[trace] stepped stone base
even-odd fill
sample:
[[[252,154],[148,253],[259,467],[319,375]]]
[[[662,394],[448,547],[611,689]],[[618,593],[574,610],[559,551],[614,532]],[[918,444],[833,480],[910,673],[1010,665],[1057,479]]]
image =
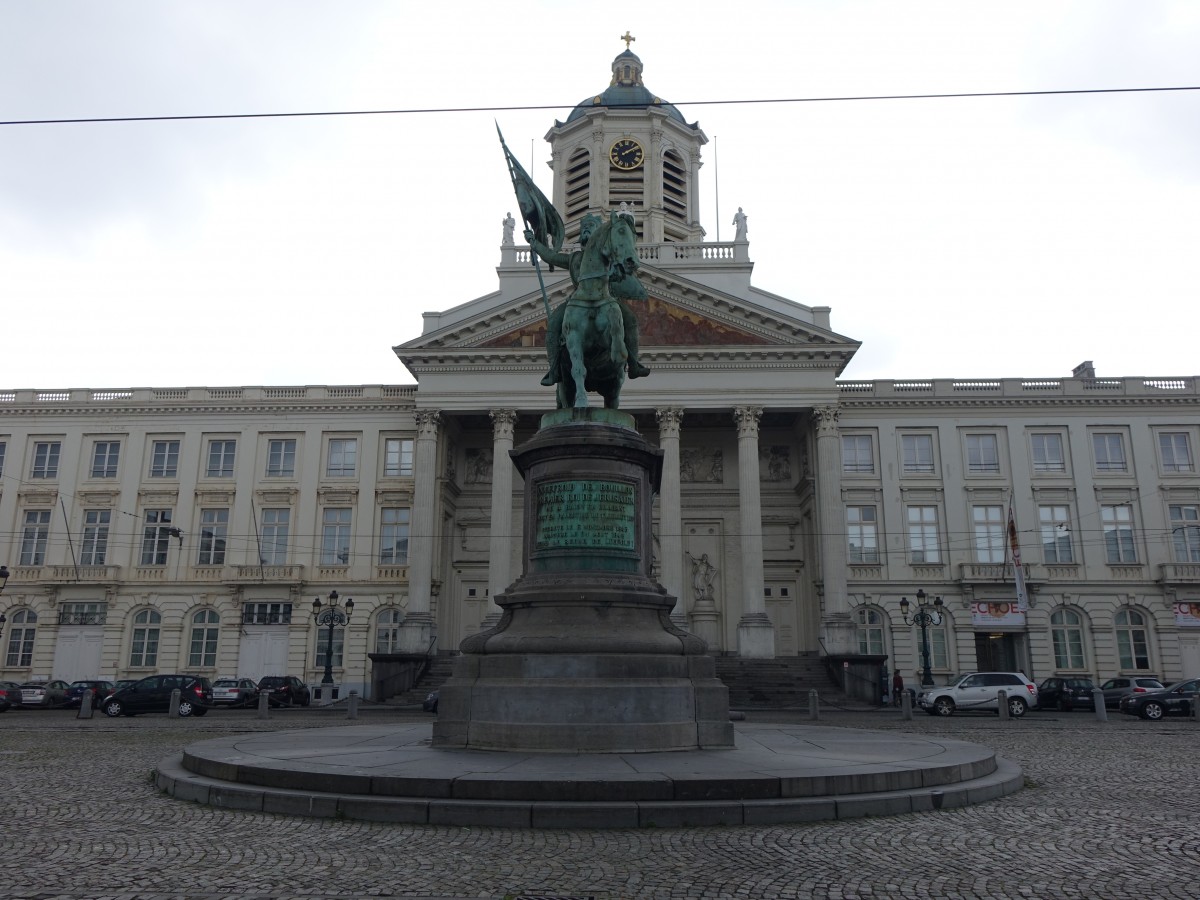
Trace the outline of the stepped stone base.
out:
[[[403,823],[466,826],[611,828],[778,824],[918,812],[967,806],[1008,795],[1024,786],[1021,770],[981,745],[921,736],[819,726],[742,724],[738,725],[735,750],[618,754],[526,753],[431,749],[428,724],[359,726],[239,735],[198,743],[160,762],[156,775],[158,787],[177,798],[218,807],[287,814]]]

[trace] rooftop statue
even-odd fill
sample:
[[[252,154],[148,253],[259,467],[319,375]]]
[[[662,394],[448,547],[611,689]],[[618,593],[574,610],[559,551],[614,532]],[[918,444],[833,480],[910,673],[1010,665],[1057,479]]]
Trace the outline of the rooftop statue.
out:
[[[524,236],[533,250],[532,261],[538,273],[548,317],[546,342],[549,368],[541,383],[547,386],[557,385],[557,408],[588,407],[587,391],[600,392],[606,408],[618,408],[620,391],[625,379],[647,376],[650,372],[638,359],[638,324],[626,301],[648,299],[637,276],[636,234],[632,214],[625,210],[611,213],[607,221],[590,213],[580,222],[580,249],[568,254],[561,251],[565,231],[560,216],[508,150],[501,138],[525,228]],[[568,299],[551,312],[537,259],[568,269],[574,290]]]

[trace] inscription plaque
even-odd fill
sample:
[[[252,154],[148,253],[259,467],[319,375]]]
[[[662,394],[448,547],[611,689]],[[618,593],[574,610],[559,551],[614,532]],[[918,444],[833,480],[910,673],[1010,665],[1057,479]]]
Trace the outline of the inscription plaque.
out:
[[[560,480],[538,484],[537,501],[537,527],[534,544],[534,551],[584,548],[629,551],[635,551],[635,486],[625,482],[596,480]]]

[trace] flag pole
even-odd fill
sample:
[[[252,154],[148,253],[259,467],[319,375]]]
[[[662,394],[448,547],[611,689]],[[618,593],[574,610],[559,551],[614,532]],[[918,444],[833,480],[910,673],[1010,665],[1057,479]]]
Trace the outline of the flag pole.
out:
[[[506,163],[514,190],[522,216],[522,220],[526,230],[532,230],[523,205],[520,201],[520,194],[517,188],[517,178],[513,165],[512,155],[507,147],[497,121],[496,124],[499,139],[505,154]],[[547,317],[551,315],[550,305],[545,287],[538,254],[531,245],[530,250],[531,263],[536,273]]]

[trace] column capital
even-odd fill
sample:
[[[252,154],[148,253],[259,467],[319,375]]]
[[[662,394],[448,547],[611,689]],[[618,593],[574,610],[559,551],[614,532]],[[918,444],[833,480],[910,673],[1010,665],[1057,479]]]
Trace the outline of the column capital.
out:
[[[440,423],[441,410],[431,409],[422,409],[414,412],[414,417],[420,437],[436,437],[438,427]]]
[[[764,408],[757,406],[736,407],[733,411],[733,416],[737,426],[739,438],[751,437],[757,438],[759,430],[759,424]]]
[[[684,415],[684,409],[675,407],[656,408],[655,413],[661,437],[667,437],[678,438],[680,433],[681,425]]]
[[[814,407],[813,412],[817,422],[818,436],[836,436],[838,429],[838,421],[840,413],[840,407],[833,405],[828,406]]]
[[[493,425],[494,439],[501,440],[512,440],[518,416],[516,411],[512,409],[493,409],[489,413]]]

